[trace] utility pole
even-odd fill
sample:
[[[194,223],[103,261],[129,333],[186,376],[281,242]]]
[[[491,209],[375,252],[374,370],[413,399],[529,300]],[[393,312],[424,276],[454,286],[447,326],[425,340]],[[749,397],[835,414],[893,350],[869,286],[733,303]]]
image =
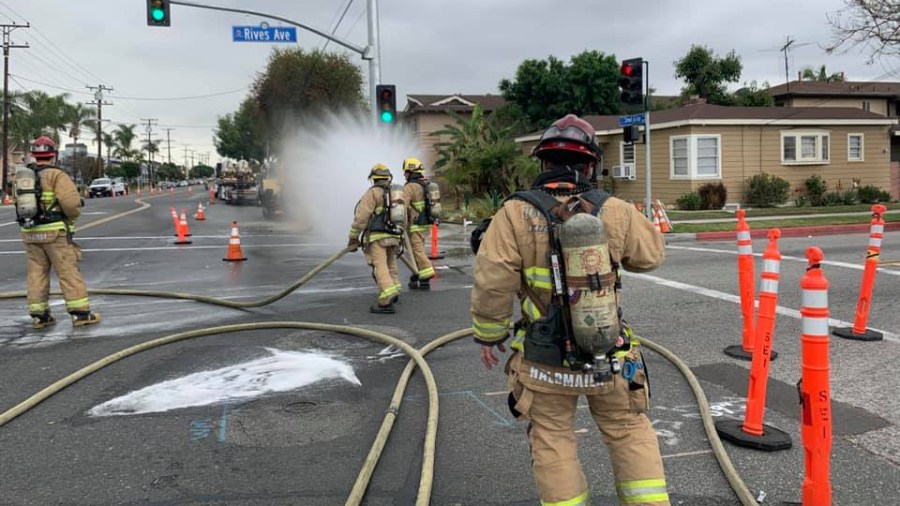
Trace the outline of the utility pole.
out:
[[[190,146],[189,144],[185,144],[183,145],[184,151],[184,161],[183,161],[185,168],[185,170],[189,172],[190,167],[188,165],[188,157],[187,152],[188,154],[188,149]]]
[[[788,62],[788,52],[790,47],[795,41],[788,36],[786,39],[786,43],[781,47],[780,51],[784,53],[785,69],[786,84],[787,88],[787,92],[790,93],[789,65]]]
[[[158,121],[158,119],[152,118],[141,118],[141,121],[147,121],[146,131],[147,135],[148,170],[148,174],[151,185],[155,180],[155,174],[153,169],[151,137],[152,133],[153,124]]]
[[[8,162],[9,148],[8,144],[9,118],[9,50],[15,48],[29,48],[29,44],[12,44],[10,38],[11,32],[17,28],[30,28],[30,24],[21,25],[13,23],[14,24],[0,24],[0,28],[2,28],[4,64],[3,111],[2,170],[2,174],[0,174],[0,193],[5,194],[7,190],[7,184]]]
[[[97,86],[86,86],[89,90],[94,91],[94,95],[95,101],[90,103],[96,105],[97,109],[97,166],[95,177],[102,177],[103,173],[102,144],[102,105],[114,105],[110,102],[103,101],[103,91],[113,91],[113,88],[106,87],[102,83]],[[77,151],[77,141],[76,143],[76,153]]]
[[[173,128],[164,128],[165,131],[166,129],[167,141],[168,159],[168,163],[170,164],[172,163],[171,156],[171,145],[170,132],[175,129]]]

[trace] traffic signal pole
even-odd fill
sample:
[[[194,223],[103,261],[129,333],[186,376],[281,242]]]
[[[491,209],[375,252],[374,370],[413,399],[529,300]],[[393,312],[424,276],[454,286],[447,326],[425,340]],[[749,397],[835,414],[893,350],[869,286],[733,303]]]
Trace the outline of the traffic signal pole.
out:
[[[646,89],[644,105],[645,155],[645,170],[646,184],[645,207],[645,212],[651,223],[653,219],[652,196],[652,182],[651,159],[651,143],[650,120],[650,107],[649,62],[644,60],[643,80],[646,82]]]
[[[369,61],[369,73],[370,97],[373,119],[377,118],[377,108],[376,85],[380,84],[380,41],[377,8],[377,0],[367,0],[368,34],[368,43],[366,47],[362,47],[330,34],[326,31],[276,15],[251,10],[200,4],[179,0],[171,0],[169,4],[174,5],[253,15],[286,23],[314,33],[338,44],[360,55],[363,60]]]

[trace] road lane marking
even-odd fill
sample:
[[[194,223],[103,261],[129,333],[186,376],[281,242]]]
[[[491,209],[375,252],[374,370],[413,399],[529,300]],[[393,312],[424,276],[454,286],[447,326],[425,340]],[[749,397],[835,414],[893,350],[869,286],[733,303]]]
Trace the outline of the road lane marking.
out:
[[[663,286],[689,292],[695,294],[739,304],[741,300],[739,296],[685,283],[670,280],[646,274],[634,273],[625,271],[625,277],[641,279]],[[775,311],[779,314],[797,319],[801,319],[801,311],[781,306],[777,306]],[[900,343],[900,334],[869,327],[871,329],[882,333],[885,340]],[[830,327],[852,327],[854,323],[831,318],[829,318],[828,323]]]
[[[666,249],[672,249],[688,251],[702,252],[737,255],[737,250],[725,250],[712,248],[667,245]],[[864,270],[864,265],[837,261],[822,260],[821,264],[825,265],[860,270]],[[808,263],[808,259],[787,255],[783,255],[781,260],[790,260],[804,263]],[[900,272],[879,267],[876,271],[890,275],[900,276]],[[762,257],[763,253],[754,253],[754,257]]]
[[[18,224],[18,222],[14,221],[12,222],[11,222],[0,224],[0,227],[3,227]],[[20,240],[22,239],[18,239],[16,240]]]
[[[174,246],[146,247],[118,248],[84,248],[81,252],[132,252],[155,251],[179,250],[184,251],[206,249],[225,249],[226,245],[188,246],[189,245],[180,246],[176,245]],[[275,244],[253,245],[242,245],[240,246],[244,249],[271,248],[284,248],[288,247],[297,248],[302,248],[321,247],[321,245],[307,244]],[[2,251],[0,255],[19,255],[24,254],[24,251]]]
[[[76,242],[103,240],[168,240],[175,237],[175,234],[163,236],[110,236],[112,237],[96,236],[84,237],[76,236]],[[284,238],[301,238],[308,236],[290,234],[284,235],[260,234],[241,234],[240,238],[261,237]],[[230,237],[227,233],[217,235],[196,235],[188,236],[194,239],[202,238],[207,239],[219,239],[226,240]],[[0,243],[8,243],[21,242],[21,237],[14,239],[0,239]],[[336,244],[320,244],[324,246],[340,246]]]
[[[681,457],[693,456],[709,454],[714,453],[710,448],[705,450],[701,450],[688,452],[683,452],[674,454],[662,455],[662,459],[678,458]]]

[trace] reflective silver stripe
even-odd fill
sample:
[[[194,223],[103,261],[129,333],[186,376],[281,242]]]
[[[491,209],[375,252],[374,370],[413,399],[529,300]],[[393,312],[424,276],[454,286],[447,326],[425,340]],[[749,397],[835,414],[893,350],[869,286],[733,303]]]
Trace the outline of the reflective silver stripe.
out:
[[[740,241],[747,241],[751,240],[751,235],[749,231],[739,231],[737,234],[737,240]]]
[[[829,331],[828,318],[818,318],[802,317],[802,333],[808,335],[821,336],[825,336],[829,335]]]
[[[738,245],[738,254],[741,255],[752,255],[752,246],[750,245]]]
[[[883,234],[884,230],[884,225],[882,224],[875,224],[877,225],[872,225],[870,229],[871,233],[876,233]]]
[[[879,247],[880,249],[882,242],[882,238],[880,237],[870,237],[870,239],[868,245],[870,246]]]
[[[808,308],[828,308],[828,294],[827,290],[802,290],[801,305]]]
[[[778,288],[779,284],[778,280],[773,280],[765,278],[762,278],[760,290],[761,292],[778,293]]]
[[[780,260],[769,260],[764,260],[763,269],[766,272],[776,273],[780,273]]]

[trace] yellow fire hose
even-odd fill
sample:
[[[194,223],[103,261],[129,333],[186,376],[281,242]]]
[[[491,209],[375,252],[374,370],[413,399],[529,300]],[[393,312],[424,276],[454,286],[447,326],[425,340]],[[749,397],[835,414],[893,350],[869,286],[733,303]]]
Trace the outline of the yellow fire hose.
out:
[[[0,427],[62,389],[112,363],[134,354],[163,345],[196,337],[243,331],[286,328],[320,330],[353,335],[395,346],[411,357],[401,376],[380,429],[345,504],[349,506],[361,504],[367,488],[396,419],[409,380],[416,366],[422,369],[428,391],[429,409],[423,453],[423,460],[416,506],[429,505],[432,490],[438,415],[437,387],[432,372],[424,358],[428,353],[452,341],[471,335],[471,329],[463,329],[438,338],[418,350],[399,339],[373,331],[349,326],[307,322],[274,321],[222,326],[173,334],[123,349],[85,367],[54,383],[15,406],[0,414]],[[714,454],[725,476],[743,506],[754,506],[758,503],[735,469],[716,432],[707,399],[697,379],[686,364],[669,350],[645,338],[640,338],[642,344],[672,363],[687,380],[698,403],[703,424]],[[201,295],[173,292],[118,289],[100,289],[88,290],[93,294],[143,296],[190,300],[239,309],[261,307],[279,300],[300,287],[349,251],[345,249],[331,256],[285,290],[263,299],[249,302],[234,302]],[[25,297],[25,292],[0,292],[0,300]]]

